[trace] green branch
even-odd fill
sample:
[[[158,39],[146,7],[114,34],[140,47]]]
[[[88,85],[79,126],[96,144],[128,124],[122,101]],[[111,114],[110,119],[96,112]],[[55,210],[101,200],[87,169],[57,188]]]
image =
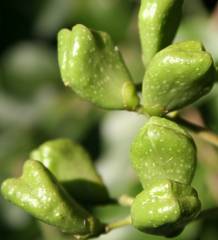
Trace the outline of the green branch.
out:
[[[105,233],[107,233],[115,229],[123,227],[129,225],[131,225],[131,218],[129,215],[128,217],[112,223],[107,224],[105,228]]]
[[[176,122],[182,125],[191,131],[197,136],[207,142],[217,147],[218,147],[218,135],[213,132],[207,128],[203,127],[202,127],[182,118],[179,115],[178,117],[177,111],[175,114],[173,113],[168,114],[166,118],[167,118]],[[139,106],[136,110],[137,113],[145,115],[147,117],[149,117],[149,115],[144,111],[142,106]]]
[[[191,131],[197,136],[207,142],[217,147],[218,147],[218,135],[214,133],[208,129],[195,124],[188,121],[178,116],[174,118],[169,117],[171,119],[187,128]]]
[[[211,208],[203,210],[202,210],[198,216],[197,216],[195,220],[206,219],[216,217],[218,217],[218,207],[213,207],[215,208]]]
[[[116,198],[112,198],[110,199],[104,204],[102,205],[115,204],[125,207],[130,207],[132,205],[134,198],[129,196],[125,194],[121,195],[120,197]]]

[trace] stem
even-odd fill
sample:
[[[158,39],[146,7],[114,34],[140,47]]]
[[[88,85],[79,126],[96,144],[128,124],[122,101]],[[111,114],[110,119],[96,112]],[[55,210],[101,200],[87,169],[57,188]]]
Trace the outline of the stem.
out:
[[[107,224],[105,228],[105,233],[107,233],[115,229],[123,227],[131,224],[131,218],[129,215],[128,217],[112,223]]]
[[[143,106],[140,105],[133,111],[136,112],[139,114],[143,115],[147,117],[150,117],[149,114],[146,113],[143,107]]]
[[[166,117],[171,120],[173,120],[178,123],[182,125],[190,130],[195,133],[198,137],[211,144],[217,147],[218,147],[218,135],[214,133],[208,129],[195,124],[184,119],[178,116],[178,112],[173,112],[172,114],[168,114]],[[148,115],[146,115],[144,111],[142,106],[139,106],[136,110],[137,113],[142,114],[146,116],[150,116]]]
[[[218,135],[214,133],[208,129],[195,124],[184,119],[178,116],[178,112],[172,112],[166,116],[168,119],[173,120],[178,123],[184,126],[196,134],[197,136],[215,146],[218,147]],[[142,114],[148,117],[149,117],[149,115],[145,113],[145,112],[142,106],[140,104],[137,109],[134,111],[140,114]],[[218,66],[217,69],[218,70]],[[218,73],[218,71],[216,72]]]
[[[134,200],[135,199],[127,195],[121,195],[117,200],[118,204],[122,206],[127,206],[127,207],[131,206]]]
[[[111,231],[125,226],[130,225],[132,224],[130,215],[128,217],[112,223],[107,224],[105,227],[105,233],[107,233]],[[218,207],[214,207],[214,208],[207,209],[202,211],[201,212],[195,219],[191,220],[192,221],[190,222],[199,220],[203,218],[211,218],[217,216],[218,216]]]
[[[198,216],[197,216],[195,220],[199,220],[203,218],[211,218],[217,216],[218,216],[218,207],[213,207],[215,208],[205,209],[207,210],[202,210]]]
[[[218,147],[218,135],[214,133],[208,129],[197,125],[188,121],[177,116],[178,117],[172,118],[169,117],[169,118],[180,124],[184,126],[193,132],[199,137],[204,140],[217,147]]]
[[[106,204],[117,204],[121,206],[127,207],[131,206],[134,200],[134,198],[129,196],[125,194],[121,195],[121,196],[117,198],[113,198],[109,199],[110,200],[105,203]]]

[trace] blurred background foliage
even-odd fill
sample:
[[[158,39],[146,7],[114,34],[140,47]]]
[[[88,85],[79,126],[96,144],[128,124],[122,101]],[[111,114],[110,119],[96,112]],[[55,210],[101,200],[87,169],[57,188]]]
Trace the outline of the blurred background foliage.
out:
[[[146,119],[133,113],[117,111],[106,112],[80,99],[71,91],[63,86],[58,69],[56,51],[56,35],[61,27],[71,27],[78,22],[95,29],[109,32],[114,40],[119,46],[136,84],[140,85],[144,72],[140,54],[140,48],[137,25],[137,13],[140,1],[133,0],[8,0],[0,2],[0,158],[0,182],[6,177],[20,175],[22,163],[28,156],[30,150],[47,140],[62,137],[68,137],[84,145],[93,158],[113,197],[125,193],[135,196],[141,188],[137,178],[131,168],[129,157],[129,147],[134,136],[140,127],[145,123]],[[209,0],[185,0],[184,17],[175,41],[190,39],[200,39],[212,54],[216,63],[218,64],[218,6],[217,1]],[[72,237],[62,235],[54,228],[38,222],[23,211],[9,204],[0,197],[0,238],[6,240],[10,239],[53,240],[72,239]],[[198,147],[199,159],[198,167],[193,185],[197,188],[204,208],[217,206],[218,200],[218,150],[196,138]],[[218,86],[215,86],[211,94],[199,101],[193,106],[182,110],[182,115],[199,124],[207,126],[218,134]],[[213,217],[190,224],[182,234],[174,239],[187,240],[216,240],[218,235],[218,217]],[[154,240],[163,238],[142,234],[130,226],[113,232],[98,239],[101,240]],[[93,210],[102,220],[112,221],[128,214],[128,209],[112,205],[105,207],[99,207]]]

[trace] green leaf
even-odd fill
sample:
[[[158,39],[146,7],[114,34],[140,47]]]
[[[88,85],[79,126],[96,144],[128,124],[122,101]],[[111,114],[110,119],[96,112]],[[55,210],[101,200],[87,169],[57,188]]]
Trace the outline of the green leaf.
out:
[[[58,35],[58,59],[62,78],[66,86],[70,86],[78,95],[87,100],[90,101],[100,107],[108,109],[135,109],[139,102],[134,85],[129,72],[126,67],[117,47],[113,43],[109,35],[104,32],[90,30],[82,25],[77,25],[72,28],[72,31],[65,29],[61,30]]]
[[[175,123],[167,119],[156,117],[152,117],[140,131],[132,143],[131,154],[132,164],[137,173],[144,188],[145,188],[155,179],[167,179],[179,182],[185,184],[190,184],[194,174],[196,166],[196,148],[191,136],[185,130]]]
[[[74,198],[80,202],[91,204],[103,203],[108,201],[109,197],[107,190],[101,178],[97,172],[94,165],[91,160],[90,157],[83,147],[75,143],[68,139],[59,139],[46,142],[33,151],[30,155],[31,159],[40,161],[46,167],[51,171],[58,180],[64,187],[72,196]]]
[[[181,19],[182,11],[183,0],[142,0],[140,9],[139,14],[139,27],[140,37],[143,53],[143,60],[146,67],[152,58],[157,52],[171,43],[175,35]]]
[[[171,111],[179,109],[187,105],[192,103],[210,91],[215,81],[215,69],[212,57],[203,47],[200,42],[194,41],[186,41],[184,42],[176,43],[164,49],[155,55],[149,65],[143,81],[142,100],[142,104],[144,108],[144,111],[152,115],[164,115]]]
[[[191,186],[172,181],[165,179],[160,179],[162,180],[157,180],[151,183],[144,191],[137,195],[131,207],[131,212],[132,224],[138,229],[144,232],[159,235],[163,235],[169,237],[175,236],[180,234],[186,224],[191,220],[196,217],[200,210],[201,204],[199,199],[197,193]]]
[[[75,235],[88,236],[98,235],[102,230],[102,224],[70,197],[58,183],[54,177],[39,161],[29,160],[24,163],[23,175],[19,178],[15,179],[8,179],[3,182],[1,189],[4,198],[28,212],[38,219],[44,222],[57,227],[64,232],[71,233]]]

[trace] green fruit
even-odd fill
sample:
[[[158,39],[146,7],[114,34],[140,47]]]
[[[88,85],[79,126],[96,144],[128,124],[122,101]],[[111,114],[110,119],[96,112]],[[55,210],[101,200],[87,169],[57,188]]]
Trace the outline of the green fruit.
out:
[[[31,159],[40,161],[43,165],[49,169],[52,173],[64,187],[72,196],[74,198],[80,202],[91,204],[103,203],[109,200],[109,196],[107,190],[101,178],[97,172],[94,165],[91,160],[87,152],[79,145],[67,139],[58,139],[56,140],[48,141],[43,144],[37,149],[33,151],[30,155]]]
[[[144,77],[142,95],[142,104],[144,108],[144,111],[151,115],[164,115],[171,111],[179,109],[187,105],[192,103],[210,91],[215,81],[215,67],[211,55],[205,51],[201,43],[194,41],[187,41],[171,45],[156,54],[150,63]]]
[[[84,209],[66,193],[64,189],[60,186],[54,177],[39,161],[29,160],[24,163],[23,175],[17,179],[9,179],[4,181],[1,187],[2,195],[8,200],[31,214],[38,219],[48,224],[58,227],[61,231],[74,234],[74,235],[89,236],[98,235],[102,230],[102,224]]]
[[[131,154],[132,164],[137,173],[144,188],[148,186],[153,179],[167,179],[185,184],[190,184],[194,174],[196,166],[196,148],[191,136],[185,130],[175,123],[169,120],[157,117],[152,117],[140,131],[132,143]]]
[[[144,232],[153,234],[162,235],[169,237],[177,235],[181,232],[186,224],[191,220],[196,217],[200,210],[201,206],[197,193],[191,186],[172,181],[165,179],[161,179],[152,182],[144,191],[137,195],[131,207],[131,212],[132,224],[138,229]]]
[[[157,52],[171,43],[175,35],[181,19],[182,11],[183,0],[142,0],[140,9],[139,14],[139,27],[140,37],[143,53],[143,60],[146,67],[152,58]]]
[[[82,25],[77,25],[73,27],[72,31],[65,29],[61,30],[58,35],[58,57],[61,75],[65,85],[70,86],[78,95],[102,108],[111,109],[128,109],[133,110],[137,107],[139,100],[133,83],[129,71],[128,71],[117,47],[113,43],[109,35],[104,32],[90,30]]]

